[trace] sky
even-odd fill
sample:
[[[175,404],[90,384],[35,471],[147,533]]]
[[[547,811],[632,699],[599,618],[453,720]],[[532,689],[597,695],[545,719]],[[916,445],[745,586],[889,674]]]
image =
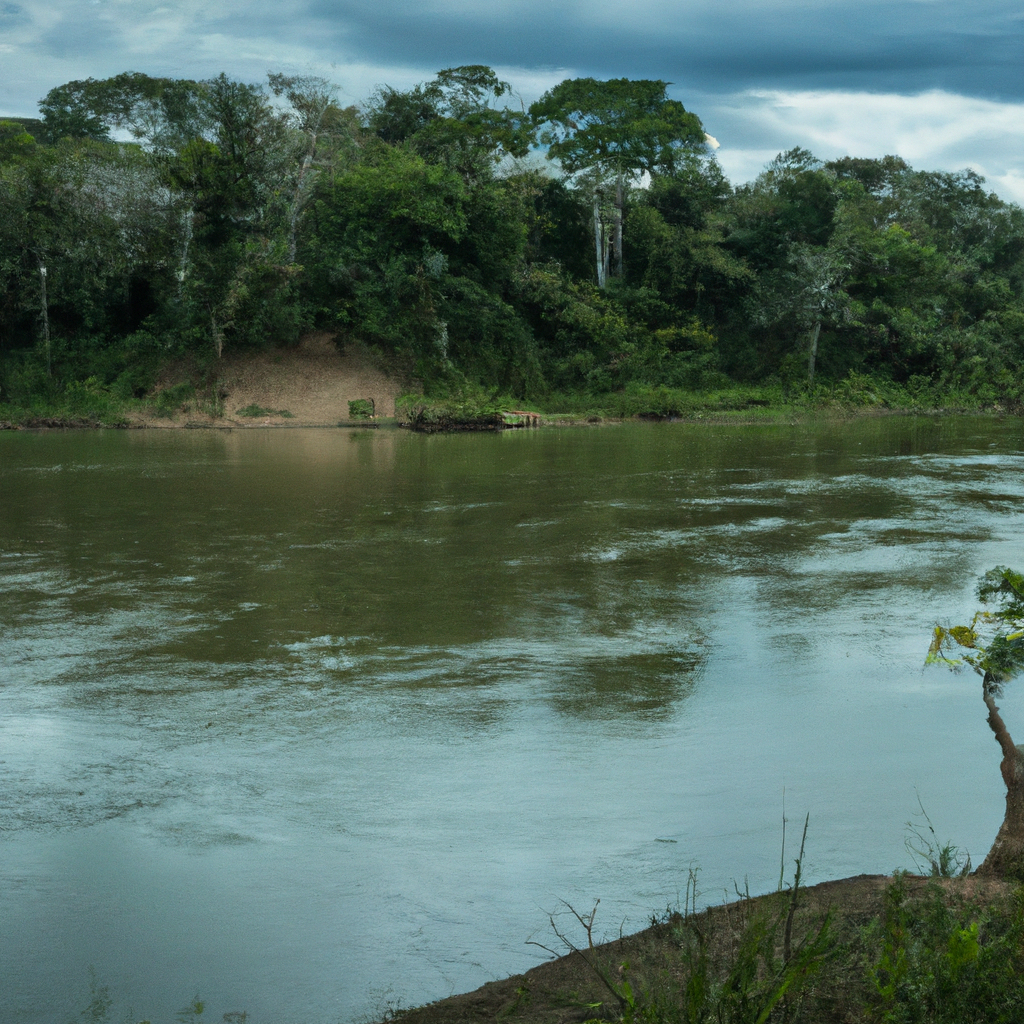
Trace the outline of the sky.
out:
[[[707,131],[721,143],[716,156],[734,184],[752,179],[776,153],[801,145],[819,157],[899,155],[921,170],[976,169],[1004,199],[1024,204],[1024,5],[1015,0],[486,0],[37,0],[0,0],[0,116],[35,116],[37,102],[52,87],[74,79],[103,78],[128,70],[163,76],[205,78],[222,72],[245,81],[264,81],[267,71],[323,75],[337,84],[346,103],[363,103],[381,83],[405,89],[447,66],[489,64],[514,87],[527,105],[565,77],[646,78],[670,82],[669,93],[701,118]]]

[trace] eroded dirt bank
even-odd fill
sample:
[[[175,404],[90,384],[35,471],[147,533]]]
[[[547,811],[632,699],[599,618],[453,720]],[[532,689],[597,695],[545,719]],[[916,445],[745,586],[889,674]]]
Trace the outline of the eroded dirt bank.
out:
[[[335,426],[349,421],[349,401],[372,400],[377,417],[394,417],[396,397],[410,389],[410,384],[384,372],[357,346],[341,351],[330,333],[315,333],[305,336],[296,348],[226,356],[216,369],[216,411],[210,399],[187,399],[160,414],[155,409],[130,415],[133,425],[154,428],[179,428],[191,426],[257,427],[262,426]],[[158,391],[171,389],[178,382],[170,377],[158,386]]]

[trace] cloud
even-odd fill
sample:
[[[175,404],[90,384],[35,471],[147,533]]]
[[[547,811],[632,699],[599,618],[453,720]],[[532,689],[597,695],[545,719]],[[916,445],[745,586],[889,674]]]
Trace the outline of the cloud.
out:
[[[628,5],[600,0],[591,3],[527,0],[469,3],[464,0],[421,0],[415,4],[393,0],[310,0],[310,11],[333,30],[332,44],[379,59],[438,67],[471,61],[522,67],[571,66],[599,77],[621,76],[663,78],[694,88],[836,87],[909,92],[933,87],[981,95],[1024,98],[1024,80],[1019,72],[1024,29],[1018,6],[1008,0],[981,0],[970,5],[955,0],[845,0],[709,3],[686,0],[636,0]]]
[[[1024,200],[1024,103],[1003,103],[934,90],[916,95],[882,94],[829,91],[759,91],[746,91],[726,97],[703,96],[708,105],[696,108],[706,126],[722,142],[716,156],[732,180],[740,182],[753,178],[776,153],[801,145],[825,160],[845,155],[873,157],[896,153],[918,169],[953,170],[970,167],[985,175],[991,188],[1010,201]]]
[[[34,115],[37,101],[52,87],[77,78],[106,77],[128,69],[175,77],[207,78],[223,71],[235,78],[261,82],[268,70],[321,74],[339,84],[346,103],[361,103],[383,82],[404,89],[446,66],[486,62],[512,83],[527,104],[563,78],[575,76],[657,78],[674,83],[670,92],[702,117],[706,129],[721,141],[720,160],[734,181],[750,179],[776,153],[800,144],[823,156],[900,154],[919,167],[976,167],[1007,197],[1019,198],[1024,159],[1019,128],[1024,82],[1019,60],[1024,48],[1024,15],[1016,0],[727,0],[544,0],[278,0],[274,5],[243,0],[0,0],[0,115]]]
[[[178,66],[180,75],[225,70],[235,74],[255,61],[265,64],[300,61],[430,71],[464,62],[540,71],[573,67],[579,74],[660,78],[697,90],[727,92],[750,88],[824,89],[913,92],[934,88],[971,95],[1024,100],[1024,77],[1019,74],[1024,18],[1014,0],[815,0],[634,0],[628,6],[613,0],[281,0],[273,5],[247,0],[220,0],[216,5],[187,0],[0,0],[0,16],[34,26],[37,34],[19,40],[17,65],[32,75],[31,57],[59,57],[75,68],[92,59],[98,74],[110,74],[146,58]],[[208,68],[211,57],[222,66]]]

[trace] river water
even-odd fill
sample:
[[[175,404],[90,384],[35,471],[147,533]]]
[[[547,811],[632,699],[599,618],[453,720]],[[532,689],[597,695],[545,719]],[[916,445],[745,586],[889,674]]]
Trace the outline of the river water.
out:
[[[1024,564],[1024,434],[1020,420],[887,418],[821,426],[713,427],[673,424],[424,437],[390,430],[0,433],[0,993],[7,1022],[65,1021],[90,1003],[90,978],[112,998],[111,1019],[169,1020],[198,994],[211,1021],[244,1009],[255,1024],[355,1021],[388,1003],[432,1000],[535,965],[549,939],[548,912],[601,899],[597,931],[634,930],[684,895],[688,869],[697,867],[703,902],[720,902],[736,883],[761,892],[778,884],[784,812],[790,869],[803,816],[810,814],[805,870],[808,881],[914,866],[903,842],[921,800],[939,833],[982,859],[1002,817],[1001,779],[976,677],[921,668],[933,623],[969,617],[977,574],[996,564]],[[1002,707],[1024,735],[1024,698],[1011,688]]]

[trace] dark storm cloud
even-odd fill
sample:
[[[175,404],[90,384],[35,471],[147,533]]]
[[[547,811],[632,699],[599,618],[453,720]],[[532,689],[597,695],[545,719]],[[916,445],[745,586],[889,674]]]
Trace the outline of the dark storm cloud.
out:
[[[570,68],[597,76],[661,77],[689,87],[708,89],[781,88],[815,89],[834,88],[905,92],[933,88],[1003,98],[1024,97],[1021,60],[1024,49],[1024,21],[1018,5],[1002,0],[984,0],[977,4],[937,0],[861,3],[851,2],[706,5],[658,2],[623,5],[556,3],[551,0],[522,0],[513,4],[412,3],[396,0],[312,0],[309,10],[323,24],[333,25],[337,46],[383,64],[408,64],[437,68],[456,63],[476,62],[523,68]]]

